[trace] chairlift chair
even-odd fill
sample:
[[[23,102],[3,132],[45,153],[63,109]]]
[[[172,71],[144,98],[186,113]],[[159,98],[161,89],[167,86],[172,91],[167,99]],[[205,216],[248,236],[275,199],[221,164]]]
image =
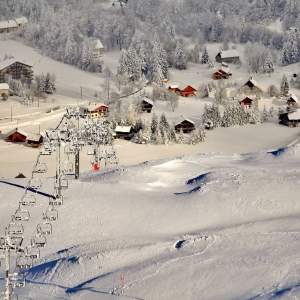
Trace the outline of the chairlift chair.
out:
[[[64,152],[66,155],[75,155],[77,153],[76,149],[70,147],[70,144],[66,146],[65,145]]]
[[[89,147],[87,151],[87,155],[95,155],[96,150],[95,147]]]
[[[34,247],[30,246],[25,248],[25,252],[24,254],[25,256],[30,258],[32,259],[36,259],[40,257],[40,249],[38,247]]]
[[[63,205],[63,198],[61,195],[61,197],[53,199],[52,197],[49,197],[49,205],[54,206],[58,206]]]
[[[22,196],[20,203],[21,205],[26,206],[32,206],[36,204],[36,200],[35,195],[31,194],[27,194],[26,192],[26,194]]]
[[[41,189],[42,185],[41,180],[36,178],[35,179],[31,179],[28,184],[28,187],[35,190]]]
[[[20,269],[28,269],[32,267],[33,265],[33,259],[27,256],[25,256],[21,255],[17,257],[16,262],[16,266]]]
[[[66,190],[64,189],[68,189],[68,180],[64,178],[63,177],[60,181],[60,188]]]
[[[27,210],[25,210],[21,208],[20,209],[20,205],[19,207],[16,211],[14,216],[16,221],[28,221],[30,217],[29,211]]]
[[[44,214],[44,220],[50,221],[54,221],[58,220],[58,212],[52,207],[48,207]]]
[[[52,225],[50,223],[44,222],[46,223],[42,223],[37,226],[37,231],[39,234],[46,235],[52,234]]]
[[[57,140],[59,138],[58,131],[54,130],[46,130],[45,132],[47,137],[50,141],[53,140]]]
[[[18,300],[18,296],[15,292],[11,292],[10,295],[10,300]],[[7,297],[6,292],[4,292],[0,294],[0,300],[7,300]]]
[[[52,153],[52,149],[51,147],[47,145],[47,146],[45,145],[44,147],[40,149],[40,153],[38,154],[43,155],[51,155]]]
[[[42,248],[46,246],[46,237],[43,235],[39,234],[37,235],[32,239],[31,243],[32,247],[35,247]]]
[[[23,237],[17,236],[9,236],[8,239],[7,244],[11,250],[16,250],[20,248],[22,244],[23,240]]]
[[[26,283],[26,279],[25,275],[21,274],[17,272],[16,273],[10,274],[9,273],[10,281],[10,282],[13,288],[20,287],[25,287]]]
[[[10,235],[18,235],[23,234],[24,230],[24,229],[21,223],[17,223],[13,221],[8,225],[7,232]]]
[[[47,165],[44,163],[37,162],[35,166],[34,167],[33,172],[36,173],[46,173],[47,171]]]
[[[115,164],[116,166],[119,162],[119,159],[116,157],[112,157],[109,159],[109,163],[111,164]]]
[[[63,162],[61,166],[63,174],[64,173],[74,172],[73,171],[73,163],[69,161],[64,161],[66,162]]]

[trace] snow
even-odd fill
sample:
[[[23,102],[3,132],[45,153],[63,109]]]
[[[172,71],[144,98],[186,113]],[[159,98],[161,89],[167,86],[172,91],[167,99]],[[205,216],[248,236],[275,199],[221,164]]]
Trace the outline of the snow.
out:
[[[300,120],[300,111],[298,110],[294,112],[293,112],[290,114],[288,114],[288,119],[291,120]]]
[[[17,24],[24,24],[28,23],[28,21],[26,17],[21,17],[13,19],[15,20]]]
[[[241,101],[246,100],[244,99],[248,97],[249,99],[249,97],[244,94],[242,94],[238,96],[237,99],[239,102],[243,102]]]
[[[195,123],[190,119],[183,116],[181,116],[179,117],[173,121],[173,122],[175,126],[182,123],[182,122],[187,121],[195,125]]]
[[[28,133],[24,131],[17,128],[16,128],[12,130],[7,133],[6,136],[10,136],[12,134],[17,132],[18,133],[19,133],[24,136],[27,137]]]
[[[238,52],[239,51],[233,50],[228,50],[224,51],[221,51],[220,54],[221,58],[227,58],[238,57],[240,56]]]
[[[9,85],[6,83],[0,83],[0,90],[8,90],[9,89]]]
[[[101,41],[99,40],[101,39],[97,39],[95,40],[96,44],[97,45],[95,45],[97,49],[104,49],[104,47]]]
[[[131,129],[131,126],[116,126],[115,131],[116,132],[129,133]]]
[[[6,21],[1,21],[0,24],[0,29],[4,29],[9,28],[17,27],[18,25],[15,20],[8,20]]]

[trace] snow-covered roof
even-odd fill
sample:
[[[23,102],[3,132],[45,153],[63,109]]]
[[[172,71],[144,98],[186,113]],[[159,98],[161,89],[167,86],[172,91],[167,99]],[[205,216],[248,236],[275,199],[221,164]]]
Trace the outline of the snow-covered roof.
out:
[[[8,90],[9,89],[9,85],[6,83],[0,83],[0,90]]]
[[[229,74],[230,72],[230,68],[223,67],[219,70],[221,70],[226,73]]]
[[[18,25],[16,21],[14,20],[7,20],[5,21],[1,21],[0,24],[0,29],[10,28],[17,27],[18,27]]]
[[[242,87],[245,86],[248,82],[252,82],[251,83],[262,91],[263,91],[262,87],[260,86],[256,80],[251,77],[245,82],[246,83],[242,85]]]
[[[131,127],[132,126],[118,126],[120,125],[116,126],[115,131],[115,132],[130,133]]]
[[[293,95],[295,94],[290,94],[288,98],[289,99],[291,99],[292,98],[296,103],[298,100],[297,96]]]
[[[196,124],[190,119],[183,116],[181,116],[179,117],[173,121],[173,122],[175,126],[182,123],[183,121],[187,121],[193,124],[194,125]]]
[[[246,95],[244,94],[242,94],[238,96],[237,99],[240,103],[241,102],[246,98],[248,98],[253,101],[253,100]]]
[[[289,114],[288,115],[288,119],[291,120],[300,120],[300,110],[298,110]]]
[[[95,48],[98,49],[103,49],[104,47],[101,41],[99,40],[101,39],[96,39],[95,42]]]
[[[108,106],[102,103],[92,103],[84,107],[90,112],[93,111],[98,108],[102,106],[109,108],[108,107]]]
[[[10,131],[6,134],[6,137],[10,136],[12,134],[17,132],[26,137],[27,137],[28,133],[27,133],[24,131],[17,128],[14,129]]]
[[[152,105],[153,105],[154,102],[148,98],[147,97],[143,97],[143,99],[142,100]]]
[[[222,51],[219,53],[222,59],[223,58],[228,58],[235,57],[239,57],[239,54],[237,50],[229,50],[225,51]]]
[[[33,66],[26,63],[18,61],[14,59],[7,59],[0,62],[0,70],[1,70],[13,64],[14,63],[18,62],[19,63],[32,67]]]
[[[178,84],[173,84],[169,85],[169,88],[172,89],[178,88]]]
[[[28,21],[26,17],[21,17],[13,19],[15,20],[17,24],[24,24],[28,23]]]
[[[41,136],[41,134],[39,134],[29,133],[27,136],[27,140],[34,141],[38,142],[40,140]]]

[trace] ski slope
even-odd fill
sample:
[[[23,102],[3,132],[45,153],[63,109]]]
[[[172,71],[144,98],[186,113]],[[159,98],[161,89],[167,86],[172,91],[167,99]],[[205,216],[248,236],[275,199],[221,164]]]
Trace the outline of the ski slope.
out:
[[[41,257],[27,273],[27,287],[15,289],[22,299],[189,299],[298,299],[300,295],[299,284],[300,260],[298,254],[300,232],[299,217],[300,145],[296,144],[276,151],[241,154],[214,153],[183,156],[171,159],[155,160],[140,164],[99,171],[83,173],[80,180],[75,180],[70,176],[70,186],[64,195],[66,204],[59,208],[59,220],[53,223],[53,234],[47,237],[47,247],[41,250]],[[21,188],[0,182],[0,227],[2,232],[16,209],[23,192]],[[37,194],[37,206],[31,208],[31,218],[25,226],[25,242],[29,240],[41,218],[48,198]],[[52,193],[54,178],[46,178],[43,183],[42,193]],[[4,266],[0,270],[0,289],[4,290]],[[11,179],[11,183],[26,185],[27,179]],[[122,290],[120,276],[125,278]]]

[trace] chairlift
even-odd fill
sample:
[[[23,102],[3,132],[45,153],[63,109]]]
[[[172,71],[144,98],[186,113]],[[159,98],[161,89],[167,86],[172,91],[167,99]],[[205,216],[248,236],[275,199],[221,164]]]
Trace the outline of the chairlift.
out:
[[[63,205],[63,198],[61,195],[61,197],[53,199],[51,196],[49,199],[49,205],[54,206],[58,206]]]
[[[4,237],[0,237],[0,250],[6,250],[7,246],[8,246],[6,240],[6,238]]]
[[[68,189],[68,180],[64,178],[63,177],[60,181],[60,188],[63,189]]]
[[[52,225],[50,223],[44,222],[46,223],[39,224],[37,227],[37,231],[39,234],[46,235],[52,234]]]
[[[33,172],[36,173],[46,173],[47,171],[47,165],[44,163],[37,162],[35,166],[34,167]]]
[[[111,164],[115,164],[116,166],[119,162],[119,159],[116,157],[112,157],[109,159],[109,163]]]
[[[28,257],[32,259],[36,259],[40,257],[40,249],[37,247],[32,247],[30,246],[25,248],[25,252],[24,253],[25,257]]]
[[[11,250],[16,250],[20,248],[22,244],[23,240],[23,237],[17,236],[9,236],[8,239],[7,244]]]
[[[10,235],[16,235],[23,234],[24,230],[24,229],[21,223],[17,223],[13,221],[8,225],[7,232]]]
[[[52,207],[48,207],[45,213],[44,214],[44,220],[50,221],[54,221],[58,220],[58,212]]]
[[[29,211],[27,210],[25,210],[19,207],[16,211],[14,216],[16,221],[28,221],[30,217]]]
[[[8,299],[13,300],[18,300],[18,295],[14,292],[10,292],[10,298]],[[0,300],[7,300],[7,296],[6,292],[4,292],[0,294]]]
[[[16,273],[10,274],[9,273],[10,281],[10,282],[13,288],[20,287],[25,287],[26,283],[26,279],[25,275],[21,274],[17,272]]]
[[[95,155],[96,150],[95,147],[89,147],[87,151],[87,155]]]
[[[16,266],[20,269],[29,269],[33,266],[33,262],[32,258],[29,258],[31,257],[20,255],[22,256],[18,256],[16,260]]]
[[[46,130],[45,132],[47,137],[50,141],[53,140],[58,140],[59,138],[58,131],[54,130]]]
[[[33,247],[35,247],[42,248],[46,246],[46,237],[43,235],[39,234],[35,236],[31,241],[32,248]]]
[[[31,194],[27,194],[26,192],[26,194],[22,196],[20,203],[21,205],[26,206],[32,206],[36,204],[36,200],[35,195]]]
[[[65,145],[64,152],[66,155],[75,155],[77,153],[76,149],[70,147],[70,144],[66,146]]]
[[[28,184],[28,187],[35,190],[41,189],[42,185],[41,180],[36,178],[35,179],[31,179]]]
[[[49,146],[44,146],[41,150],[40,148],[40,153],[38,154],[43,155],[51,155],[52,153],[52,148]]]
[[[66,173],[73,172],[73,163],[69,161],[66,161],[62,163],[61,168],[63,173]]]

